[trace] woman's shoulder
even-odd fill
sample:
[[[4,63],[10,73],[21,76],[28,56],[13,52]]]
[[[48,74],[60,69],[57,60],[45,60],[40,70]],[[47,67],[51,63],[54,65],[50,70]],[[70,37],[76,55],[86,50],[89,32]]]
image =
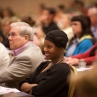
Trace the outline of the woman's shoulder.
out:
[[[51,61],[44,61],[42,62],[41,62],[39,66],[38,65],[37,70],[39,70],[47,66],[50,62]]]
[[[46,65],[47,63],[47,65],[51,62],[49,61],[45,61],[41,62],[40,66]]]
[[[64,62],[62,63],[58,64],[62,66],[61,67],[65,68],[69,68],[70,70],[70,68],[69,64],[68,64]]]
[[[70,66],[66,63],[65,62],[61,63],[55,64],[53,68],[54,68],[59,71],[62,72],[60,71],[64,72],[63,71],[65,72],[66,71],[70,71]]]
[[[93,43],[91,39],[85,39],[83,40],[79,43],[87,45],[86,44],[88,45],[91,44],[93,45]]]

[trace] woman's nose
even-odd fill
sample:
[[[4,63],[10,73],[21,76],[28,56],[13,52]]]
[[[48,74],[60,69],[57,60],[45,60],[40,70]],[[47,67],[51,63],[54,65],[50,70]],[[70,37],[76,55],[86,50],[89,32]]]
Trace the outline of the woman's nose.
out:
[[[44,51],[48,51],[47,48],[48,47],[44,47]]]

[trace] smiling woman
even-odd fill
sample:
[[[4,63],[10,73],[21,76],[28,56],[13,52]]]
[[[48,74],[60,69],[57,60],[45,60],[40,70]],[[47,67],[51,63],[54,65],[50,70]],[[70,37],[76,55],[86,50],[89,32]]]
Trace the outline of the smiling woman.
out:
[[[36,97],[67,97],[68,95],[69,86],[69,82],[67,80],[70,74],[70,70],[69,65],[64,62],[64,48],[65,48],[68,41],[67,35],[62,31],[60,30],[53,30],[49,32],[46,35],[44,43],[44,52],[47,60],[52,60],[50,61],[46,61],[41,63],[34,73],[35,74],[33,74],[29,76],[31,77],[27,78],[19,84],[20,90],[31,94],[35,96]]]

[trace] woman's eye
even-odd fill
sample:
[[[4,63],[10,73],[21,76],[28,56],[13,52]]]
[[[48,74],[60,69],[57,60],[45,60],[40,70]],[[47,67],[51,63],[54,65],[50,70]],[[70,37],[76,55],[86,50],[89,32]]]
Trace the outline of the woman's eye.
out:
[[[48,46],[46,47],[51,48],[51,46]]]

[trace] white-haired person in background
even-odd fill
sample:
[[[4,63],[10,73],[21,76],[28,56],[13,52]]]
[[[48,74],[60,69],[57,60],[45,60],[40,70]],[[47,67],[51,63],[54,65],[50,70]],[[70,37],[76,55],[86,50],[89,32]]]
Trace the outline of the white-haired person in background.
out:
[[[31,25],[30,27],[27,23],[21,22],[15,22],[11,24],[11,29],[9,33],[9,37],[8,37],[10,45],[10,49],[12,49],[14,53],[14,56],[9,64],[9,65],[6,69],[0,70],[0,83],[6,83],[6,86],[11,87],[18,88],[17,86],[20,81],[24,79],[24,78],[29,76],[44,59],[42,54],[40,48],[36,46],[33,42],[33,35],[34,35]]]
[[[91,30],[96,40],[97,40],[97,8],[96,7],[92,7],[88,9],[88,13],[87,14],[90,18],[92,26],[91,25]]]

